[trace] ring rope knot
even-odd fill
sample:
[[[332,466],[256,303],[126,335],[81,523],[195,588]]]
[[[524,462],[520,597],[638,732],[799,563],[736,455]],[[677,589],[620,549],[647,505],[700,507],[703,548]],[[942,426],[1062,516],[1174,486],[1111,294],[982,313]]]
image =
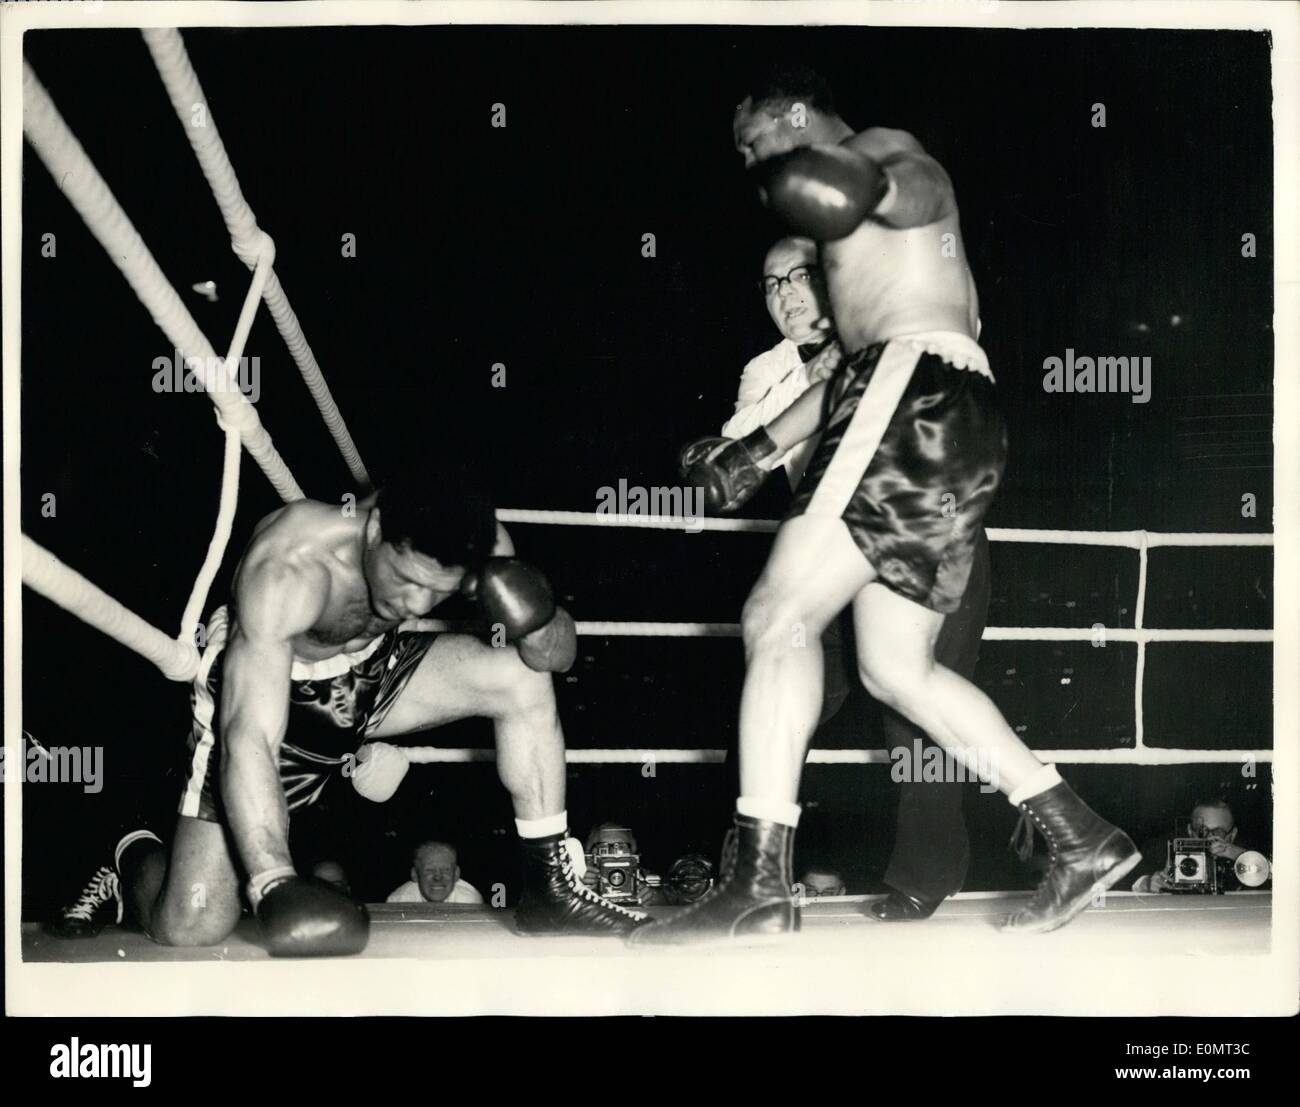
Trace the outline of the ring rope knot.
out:
[[[275,242],[267,232],[254,225],[254,231],[246,236],[231,237],[231,246],[234,253],[251,269],[255,269],[264,256],[269,266],[274,263],[276,252]]]
[[[214,415],[218,425],[224,433],[236,432],[243,439],[248,437],[256,429],[260,429],[255,410],[251,404],[246,401],[226,405],[224,408],[214,408]],[[243,396],[236,396],[237,401]]]

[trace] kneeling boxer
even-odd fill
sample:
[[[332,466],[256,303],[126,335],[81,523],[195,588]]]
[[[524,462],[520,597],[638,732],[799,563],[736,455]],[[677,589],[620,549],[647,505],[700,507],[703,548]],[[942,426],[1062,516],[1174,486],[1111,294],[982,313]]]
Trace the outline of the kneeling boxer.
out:
[[[575,626],[537,570],[514,558],[513,544],[488,503],[458,489],[431,495],[426,484],[394,481],[369,498],[351,518],[332,505],[303,499],[262,519],[236,570],[232,601],[212,614],[192,695],[193,717],[178,824],[169,850],[149,831],[137,831],[118,842],[112,871],[101,870],[77,908],[90,929],[100,908],[124,901],[146,932],[160,944],[197,947],[219,943],[234,929],[241,912],[240,877],[273,956],[345,955],[364,949],[369,931],[367,909],[325,881],[296,873],[288,846],[289,812],[314,802],[338,769],[363,750],[358,773],[385,772],[365,747],[467,717],[486,716],[494,722],[499,777],[512,799],[524,860],[524,883],[514,922],[521,933],[624,933],[645,917],[606,901],[580,883],[566,847],[565,750],[550,674],[570,668],[576,653]],[[496,644],[466,634],[416,632],[402,627],[460,591],[477,601]]]

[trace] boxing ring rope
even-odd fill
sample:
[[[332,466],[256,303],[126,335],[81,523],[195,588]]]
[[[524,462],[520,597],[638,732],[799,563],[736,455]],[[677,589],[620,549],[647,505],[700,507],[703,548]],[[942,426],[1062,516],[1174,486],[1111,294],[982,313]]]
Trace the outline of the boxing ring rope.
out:
[[[178,30],[141,32],[224,217],[234,252],[254,271],[227,357],[220,360],[28,63],[24,62],[24,133],[56,182],[188,366],[196,356],[203,368],[194,374],[216,407],[217,420],[225,435],[220,500],[213,536],[185,607],[176,639],[167,637],[24,535],[23,580],[27,585],[154,663],[171,680],[190,681],[200,662],[194,640],[207,595],[225,553],[236,513],[241,446],[248,449],[285,502],[305,497],[238,384],[236,373],[260,301],[264,299],[349,469],[361,485],[369,486],[368,474],[272,266],[276,250],[272,238],[259,229],[222,144]],[[187,124],[187,114],[202,104],[206,114],[201,123]]]
[[[24,133],[55,181],[120,270],[154,320],[179,351],[200,359],[206,367],[218,364],[217,355],[110,190],[63,119],[31,67],[24,62]],[[227,426],[237,428],[244,443],[284,501],[304,498],[302,491],[272,443],[253,406],[233,382],[233,370],[227,367],[228,385],[206,390]]]
[[[225,437],[220,505],[212,539],[173,640],[23,535],[23,583],[155,664],[171,680],[190,681],[199,666],[194,632],[230,536],[236,506],[241,447],[249,450],[284,501],[305,497],[234,377],[259,302],[264,299],[349,469],[360,484],[369,486],[368,474],[272,266],[276,250],[270,236],[259,229],[209,113],[201,125],[190,121],[192,110],[207,103],[177,30],[144,30],[142,34],[221,212],[237,256],[254,271],[228,355],[220,360],[28,65],[24,63],[24,132],[48,170],[177,350],[202,359],[201,383],[214,404]],[[1146,747],[1142,705],[1146,644],[1153,642],[1270,643],[1273,631],[1237,629],[1160,629],[1144,627],[1149,549],[1173,546],[1272,546],[1273,535],[1077,531],[990,528],[992,541],[1103,546],[1134,549],[1140,557],[1134,628],[989,627],[984,640],[1019,641],[1113,641],[1137,644],[1134,747],[1130,749],[1035,751],[1042,757],[1060,762],[1162,765],[1272,759],[1272,750],[1202,750]],[[689,532],[774,533],[780,525],[777,520],[709,519],[502,508],[497,514],[502,523],[663,529]],[[578,634],[601,637],[738,637],[738,623],[579,621]],[[585,749],[566,752],[569,764],[719,763],[726,757],[722,749]],[[494,750],[402,747],[411,762],[470,762],[494,760]],[[814,764],[887,763],[885,751],[811,750],[807,759]],[[423,619],[404,624],[408,628],[449,630],[444,621]]]
[[[141,32],[181,124],[219,206],[229,234],[234,253],[251,269],[256,264],[263,232],[243,194],[179,31],[173,28],[145,29]],[[276,274],[273,269],[268,273],[263,294],[268,308],[344,460],[358,484],[369,488],[370,477]],[[194,112],[201,105],[204,110],[203,123],[195,123]]]
[[[1114,763],[1152,765],[1235,762],[1240,760],[1273,761],[1273,750],[1191,749],[1146,747],[1144,739],[1143,700],[1146,644],[1153,642],[1262,643],[1273,641],[1272,630],[1220,628],[1200,629],[1144,628],[1149,549],[1163,547],[1261,547],[1274,545],[1272,534],[1123,531],[1078,531],[1055,529],[987,528],[990,541],[1128,548],[1139,554],[1139,578],[1133,628],[986,627],[982,637],[986,641],[1134,642],[1137,646],[1134,704],[1135,720],[1134,747],[1099,750],[1043,749],[1034,751],[1040,758],[1064,763]],[[779,528],[780,520],[688,518],[663,515],[644,516],[528,509],[502,509],[497,512],[499,522],[544,525],[644,528],[681,531],[773,533]],[[739,637],[739,623],[577,621],[578,635],[605,637]],[[675,763],[686,764],[719,763],[725,759],[725,750],[655,749],[589,749],[568,751],[568,763]],[[472,762],[493,759],[492,750],[401,747],[412,763]],[[806,761],[813,764],[889,763],[885,750],[810,749]],[[454,628],[444,621],[424,619],[411,622],[412,629],[442,630]]]

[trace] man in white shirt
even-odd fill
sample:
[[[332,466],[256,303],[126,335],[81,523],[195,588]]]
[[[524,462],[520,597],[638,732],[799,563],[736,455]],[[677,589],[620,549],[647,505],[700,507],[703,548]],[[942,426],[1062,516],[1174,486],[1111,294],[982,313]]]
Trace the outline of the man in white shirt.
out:
[[[387,897],[388,903],[417,903],[484,904],[483,896],[470,884],[461,878],[456,852],[452,846],[438,841],[426,841],[417,846],[414,853],[410,880],[400,886]]]
[[[722,436],[737,439],[771,422],[820,380],[826,379],[839,364],[839,350],[815,241],[788,236],[777,241],[767,253],[760,285],[772,320],[783,337],[775,346],[750,360],[742,372],[734,414],[722,428]],[[873,905],[872,914],[883,921],[916,921],[929,917],[943,899],[962,888],[969,864],[969,838],[962,813],[963,785],[956,781],[922,781],[917,760],[915,779],[901,779],[894,848],[884,878],[892,894]],[[981,529],[968,582],[959,609],[945,617],[936,642],[936,660],[971,680],[986,619],[990,584],[987,540]],[[847,612],[822,635],[825,664],[824,700],[819,725],[829,721],[842,706],[856,677],[856,654],[852,640],[852,616]],[[882,708],[885,743],[890,750],[912,751],[931,744],[927,735],[898,712]],[[793,489],[797,487],[820,437],[814,434],[780,458]]]

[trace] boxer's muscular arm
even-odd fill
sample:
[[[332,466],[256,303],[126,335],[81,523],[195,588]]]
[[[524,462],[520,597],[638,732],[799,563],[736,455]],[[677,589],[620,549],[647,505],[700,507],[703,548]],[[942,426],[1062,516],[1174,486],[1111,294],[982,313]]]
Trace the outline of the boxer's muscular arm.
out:
[[[922,226],[938,221],[956,210],[952,184],[947,174],[937,161],[928,155],[918,141],[907,132],[883,128],[871,128],[846,140],[842,145],[866,156],[884,171],[889,181],[888,191],[868,217],[873,221],[899,228]]]
[[[221,786],[233,839],[249,876],[292,865],[288,847],[288,811],[276,763],[288,722],[293,637],[310,629],[319,617],[329,596],[329,579],[324,567],[298,568],[277,564],[253,567],[240,575],[236,598],[238,624],[223,655]]]
[[[821,425],[824,397],[827,382],[823,380],[813,385],[780,414],[765,426],[766,431],[782,452],[787,451],[818,432]]]

